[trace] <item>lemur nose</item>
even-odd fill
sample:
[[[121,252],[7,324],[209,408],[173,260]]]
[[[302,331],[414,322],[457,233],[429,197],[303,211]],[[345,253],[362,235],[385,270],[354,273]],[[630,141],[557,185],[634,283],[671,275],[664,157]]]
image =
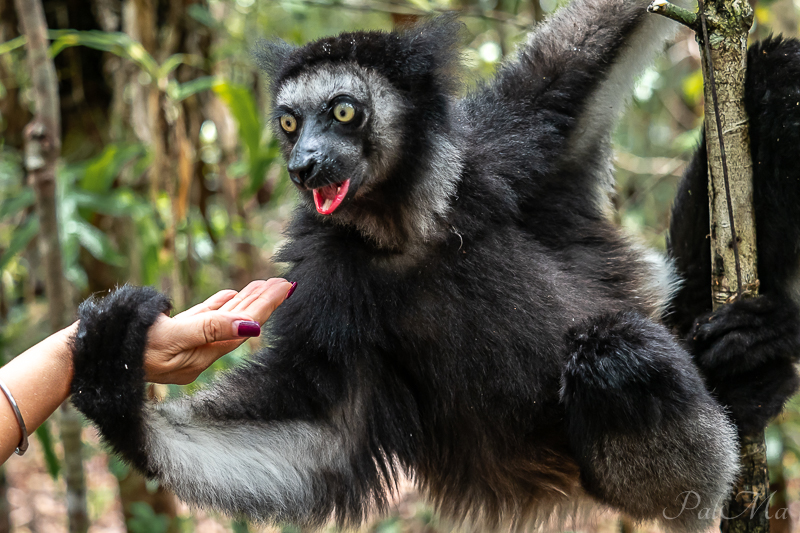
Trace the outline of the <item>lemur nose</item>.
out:
[[[299,186],[304,186],[306,182],[313,174],[317,161],[313,154],[306,154],[305,156],[297,157],[293,156],[287,164],[287,168],[292,182]]]

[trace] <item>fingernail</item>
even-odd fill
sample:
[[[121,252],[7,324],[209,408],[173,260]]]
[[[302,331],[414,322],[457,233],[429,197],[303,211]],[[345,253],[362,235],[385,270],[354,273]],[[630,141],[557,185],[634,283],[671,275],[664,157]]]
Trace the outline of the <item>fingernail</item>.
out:
[[[287,300],[291,297],[295,290],[297,286],[297,282],[293,282],[292,281],[291,286],[286,295],[285,300]]]
[[[238,326],[236,321],[233,326],[237,327],[237,335],[240,337],[258,337],[261,332],[261,328],[258,322],[252,321],[238,321]]]

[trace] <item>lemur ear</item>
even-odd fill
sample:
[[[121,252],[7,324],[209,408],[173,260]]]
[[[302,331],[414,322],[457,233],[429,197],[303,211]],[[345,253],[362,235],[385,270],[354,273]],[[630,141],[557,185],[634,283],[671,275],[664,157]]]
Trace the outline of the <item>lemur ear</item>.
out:
[[[290,54],[296,47],[280,39],[272,40],[261,39],[256,43],[251,52],[251,56],[258,67],[267,74],[273,84],[274,84],[286,60]]]

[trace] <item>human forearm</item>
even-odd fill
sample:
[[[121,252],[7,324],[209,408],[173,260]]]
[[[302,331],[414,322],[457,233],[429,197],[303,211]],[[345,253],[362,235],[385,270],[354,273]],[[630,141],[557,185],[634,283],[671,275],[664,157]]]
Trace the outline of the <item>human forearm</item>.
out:
[[[186,384],[192,381],[213,362],[239,345],[248,337],[257,336],[260,332],[260,326],[291,293],[295,286],[282,279],[256,280],[240,291],[221,291],[204,302],[172,318],[162,317],[148,330],[147,341],[144,352],[139,354],[146,379],[153,382]],[[0,378],[10,390],[22,413],[28,432],[33,432],[69,395],[74,373],[72,340],[78,329],[78,322],[51,336],[22,354],[0,370]],[[0,394],[0,465],[12,454],[22,435],[15,413],[7,399]],[[111,321],[111,338],[116,339],[125,332],[126,322],[107,316]],[[115,292],[117,299],[136,296],[148,291],[127,287]],[[101,375],[113,385],[115,380],[113,372],[107,373],[108,368],[88,367],[94,375]],[[81,305],[82,312],[90,313],[99,305],[90,300]],[[169,309],[169,303],[165,303],[157,314]],[[79,381],[77,394],[81,394]]]
[[[69,396],[69,388],[73,372],[70,339],[76,329],[77,323],[52,335],[17,357],[0,369],[0,378],[12,393],[19,407],[29,433],[33,432]],[[20,441],[22,433],[13,410],[6,397],[0,393],[0,465],[10,456]]]

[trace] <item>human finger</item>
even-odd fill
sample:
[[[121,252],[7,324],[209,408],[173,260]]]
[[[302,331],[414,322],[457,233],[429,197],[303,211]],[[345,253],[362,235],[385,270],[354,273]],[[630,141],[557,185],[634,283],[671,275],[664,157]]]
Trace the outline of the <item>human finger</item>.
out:
[[[263,288],[261,292],[252,294],[240,302],[231,312],[243,313],[261,323],[265,322],[278,306],[282,304],[293,291],[297,284],[283,281],[281,282],[272,284]]]
[[[165,337],[172,339],[171,344],[181,350],[187,350],[215,342],[233,340],[243,340],[249,337],[259,336],[261,324],[247,314],[240,312],[235,313],[222,311],[210,311],[187,317],[175,317],[169,324],[170,331],[166,332]]]
[[[194,306],[187,310],[175,316],[175,318],[192,316],[212,310],[217,310],[237,295],[237,291],[230,289],[226,289],[218,292],[211,296],[203,302]]]
[[[255,299],[274,286],[282,283],[286,283],[286,280],[279,278],[271,278],[267,280],[256,280],[251,282],[245,287],[233,298],[225,303],[220,309],[224,311],[231,311],[235,309],[241,309],[243,301],[245,303],[244,307]]]

